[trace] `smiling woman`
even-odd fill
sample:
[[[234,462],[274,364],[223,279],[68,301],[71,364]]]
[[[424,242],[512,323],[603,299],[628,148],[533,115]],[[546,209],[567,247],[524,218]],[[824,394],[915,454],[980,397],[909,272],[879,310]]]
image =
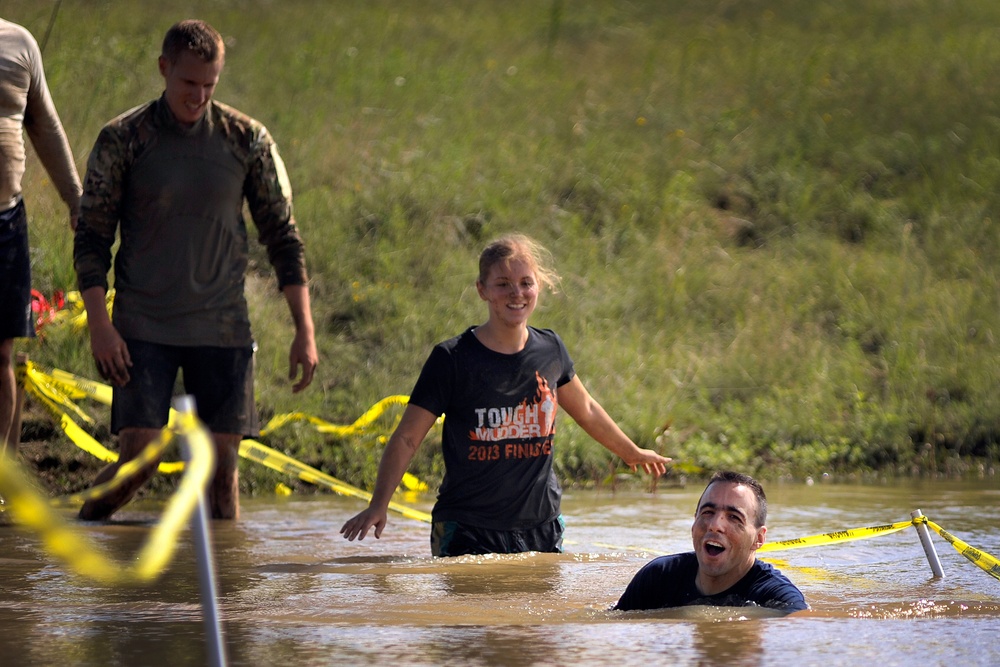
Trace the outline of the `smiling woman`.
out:
[[[347,521],[340,531],[348,540],[363,539],[372,528],[379,539],[386,524],[388,503],[419,446],[438,417],[445,414],[442,439],[446,472],[433,513],[431,548],[436,557],[478,553],[562,552],[564,524],[560,511],[561,489],[553,471],[552,445],[559,405],[596,440],[634,468],[640,465],[650,474],[661,475],[671,460],[634,444],[589,394],[575,373],[573,362],[556,332],[532,327],[527,323],[538,302],[540,286],[554,286],[555,276],[543,260],[544,250],[526,235],[509,235],[491,243],[480,253],[477,293],[487,305],[488,321],[434,347],[414,387],[407,407],[382,456],[370,507]]]

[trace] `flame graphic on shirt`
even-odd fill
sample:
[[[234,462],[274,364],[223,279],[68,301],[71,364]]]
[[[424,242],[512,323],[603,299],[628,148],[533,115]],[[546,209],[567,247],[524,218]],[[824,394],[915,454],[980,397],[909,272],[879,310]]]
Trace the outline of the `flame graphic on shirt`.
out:
[[[491,442],[515,439],[531,439],[550,438],[554,433],[556,416],[558,405],[555,394],[549,386],[548,381],[536,371],[537,390],[534,396],[527,398],[514,407],[488,408],[476,408],[475,412],[478,419],[477,427],[469,432],[469,440]]]
[[[554,426],[557,408],[557,403],[554,395],[552,391],[549,387],[547,379],[542,376],[536,371],[536,379],[538,383],[538,389],[536,394],[537,400],[540,404],[541,410],[545,416],[545,426],[543,434],[547,436],[554,432]]]

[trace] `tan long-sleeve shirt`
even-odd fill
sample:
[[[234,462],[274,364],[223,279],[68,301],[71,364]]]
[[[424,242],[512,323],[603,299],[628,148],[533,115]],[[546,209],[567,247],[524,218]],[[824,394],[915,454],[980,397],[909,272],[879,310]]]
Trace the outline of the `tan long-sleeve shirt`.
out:
[[[34,37],[22,26],[0,19],[0,212],[16,205],[21,193],[21,182],[25,169],[26,151],[24,135],[26,131],[39,158],[51,178],[61,197],[73,214],[78,213],[82,187],[69,144],[46,83],[40,50]]]

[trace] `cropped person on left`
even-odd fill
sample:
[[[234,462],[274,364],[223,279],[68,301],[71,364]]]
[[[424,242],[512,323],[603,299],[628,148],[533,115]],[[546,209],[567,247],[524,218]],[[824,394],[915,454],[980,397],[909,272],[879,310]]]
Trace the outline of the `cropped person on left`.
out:
[[[75,229],[80,204],[81,184],[68,141],[48,88],[39,46],[29,31],[20,25],[0,19],[0,452],[6,451],[7,443],[17,439],[11,431],[14,419],[16,392],[13,357],[14,339],[35,337],[35,328],[31,305],[31,272],[27,213],[22,195],[22,180],[26,167],[25,133],[68,209],[70,226]]]

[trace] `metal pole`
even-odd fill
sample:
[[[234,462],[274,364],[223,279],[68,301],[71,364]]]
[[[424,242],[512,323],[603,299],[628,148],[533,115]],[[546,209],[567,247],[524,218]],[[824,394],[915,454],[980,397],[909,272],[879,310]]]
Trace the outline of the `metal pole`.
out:
[[[192,534],[198,568],[204,629],[206,635],[209,664],[215,667],[224,667],[227,663],[219,610],[215,576],[204,491],[199,496],[197,507],[192,516],[191,523]],[[174,409],[180,412],[191,413],[195,412],[195,401],[193,396],[186,395],[174,398]],[[186,437],[180,437],[184,460],[190,460],[190,451]]]
[[[926,556],[931,567],[934,576],[938,578],[944,578],[943,570],[935,548],[931,539],[930,532],[927,526],[924,522],[918,522],[914,524],[917,531]],[[916,519],[923,516],[922,511],[918,509],[911,512],[911,518]]]

